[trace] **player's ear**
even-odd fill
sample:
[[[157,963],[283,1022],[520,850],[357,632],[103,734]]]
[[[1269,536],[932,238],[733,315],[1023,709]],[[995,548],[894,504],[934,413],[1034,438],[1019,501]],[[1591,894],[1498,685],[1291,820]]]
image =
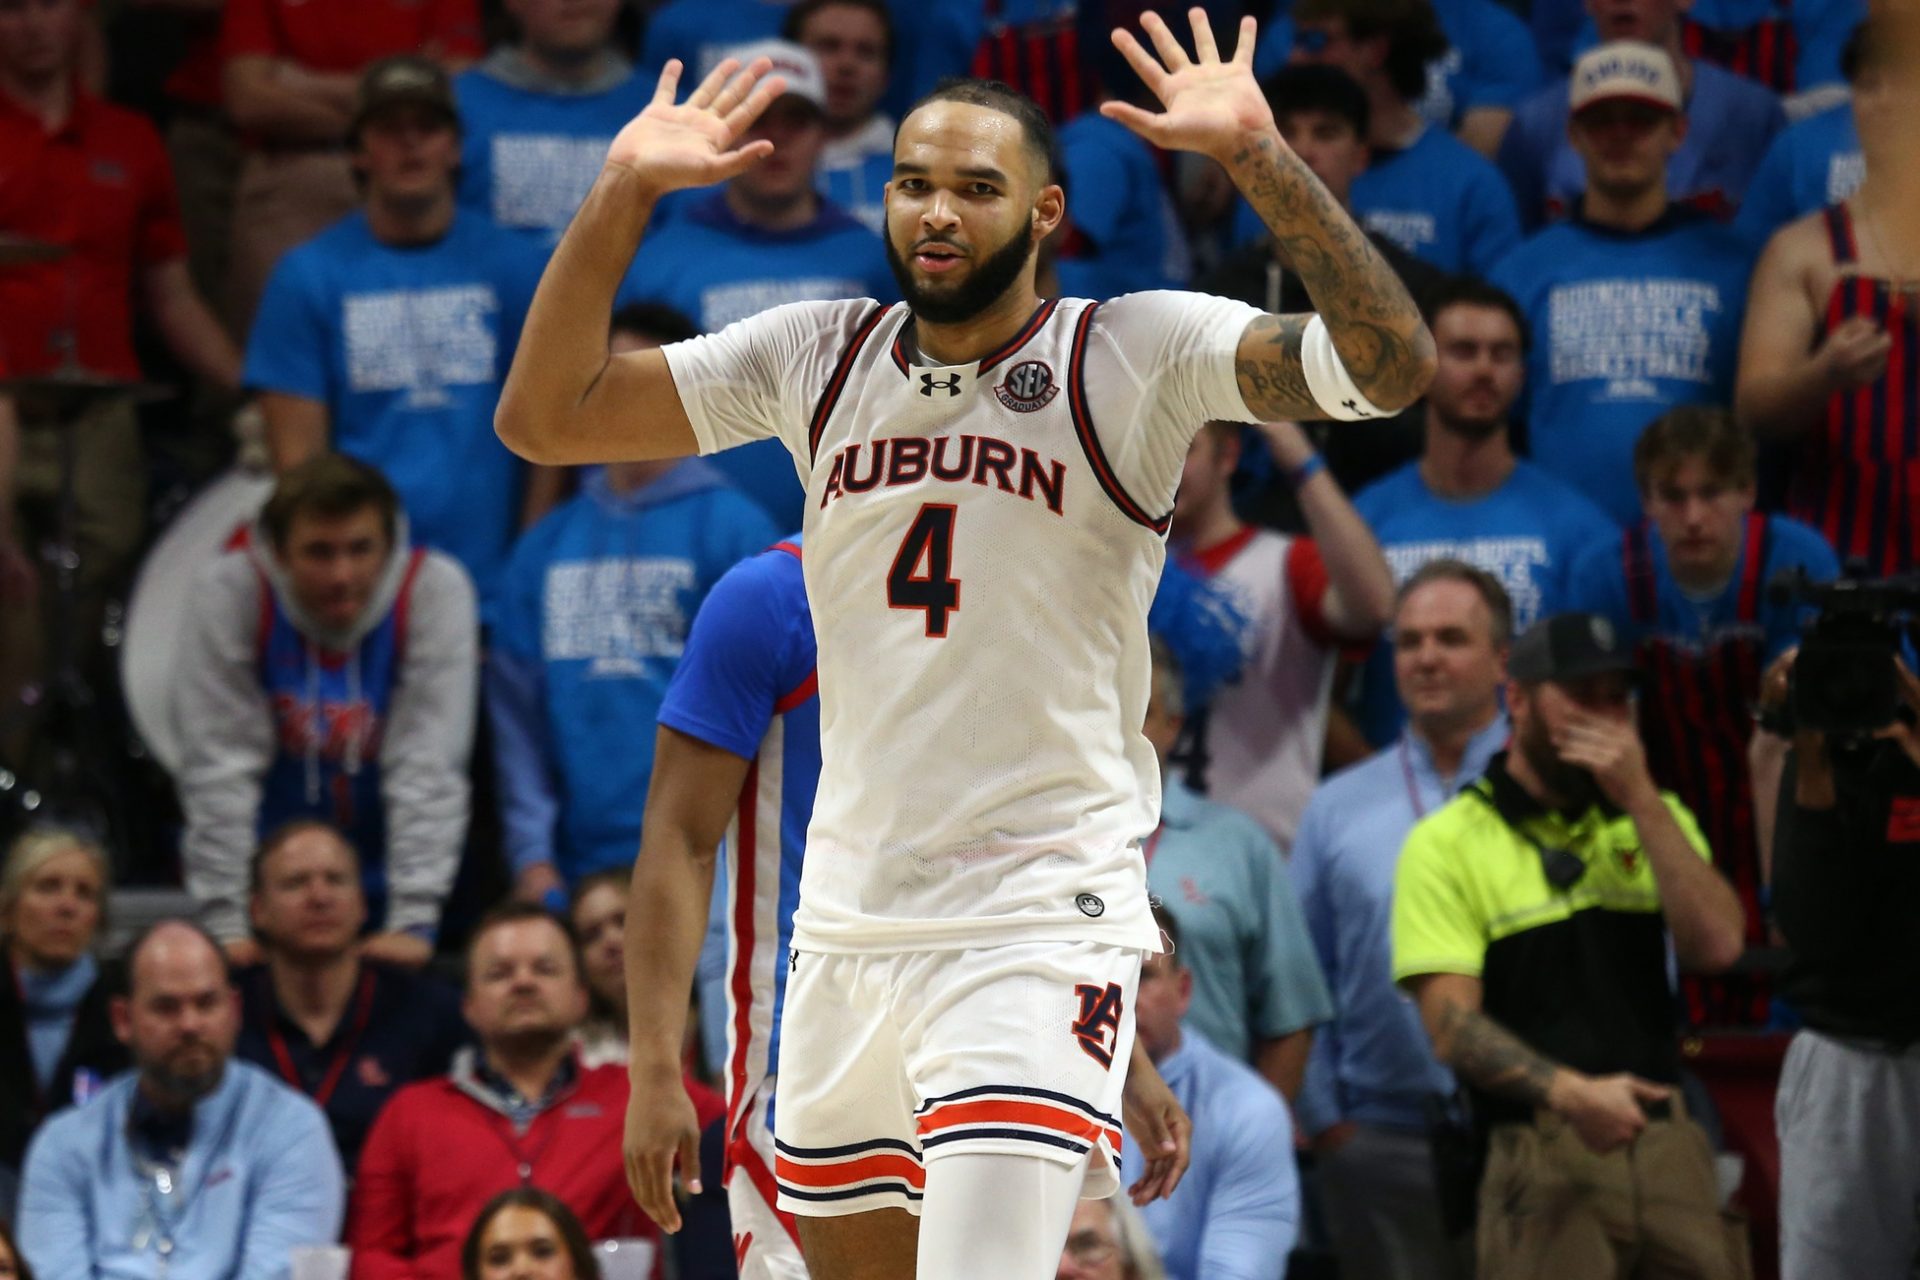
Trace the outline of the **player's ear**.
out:
[[[1033,237],[1036,244],[1045,240],[1063,221],[1065,214],[1065,192],[1058,183],[1050,183],[1040,189],[1035,198],[1033,209]]]

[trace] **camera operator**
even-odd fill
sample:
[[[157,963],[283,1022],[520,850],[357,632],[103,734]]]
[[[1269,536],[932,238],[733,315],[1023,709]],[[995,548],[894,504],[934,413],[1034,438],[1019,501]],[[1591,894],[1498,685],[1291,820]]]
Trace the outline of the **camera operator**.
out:
[[[1782,991],[1805,1019],[1786,1056],[1775,1105],[1781,1158],[1780,1228],[1782,1280],[1907,1278],[1920,1245],[1920,934],[1914,915],[1920,891],[1920,684],[1907,664],[1888,653],[1896,694],[1878,702],[1887,723],[1838,731],[1834,722],[1848,719],[1823,699],[1860,691],[1810,679],[1792,680],[1797,654],[1791,651],[1774,664],[1762,686],[1761,723],[1755,751],[1791,733],[1774,832],[1773,904],[1776,922],[1793,953]],[[1817,641],[1811,634],[1803,652],[1811,658]],[[1813,663],[1802,659],[1800,676],[1810,676]]]

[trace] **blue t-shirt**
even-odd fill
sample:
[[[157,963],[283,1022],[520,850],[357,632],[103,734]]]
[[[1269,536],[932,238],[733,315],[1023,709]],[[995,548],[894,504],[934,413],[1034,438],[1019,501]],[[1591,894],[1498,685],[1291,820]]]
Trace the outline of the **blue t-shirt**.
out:
[[[1409,464],[1361,491],[1353,500],[1355,509],[1375,534],[1397,583],[1403,583],[1426,562],[1445,557],[1457,558],[1486,570],[1501,581],[1513,604],[1516,635],[1537,619],[1569,608],[1567,584],[1575,557],[1590,543],[1617,540],[1618,526],[1586,497],[1527,461],[1518,461],[1505,483],[1483,498],[1457,501],[1433,494],[1421,476],[1418,462]],[[1369,656],[1360,690],[1359,723],[1369,743],[1382,747],[1397,735],[1406,718],[1396,688],[1390,642],[1382,641]]]
[[[710,465],[694,458],[631,495],[615,494],[599,471],[589,476],[583,493],[552,511],[520,539],[503,577],[500,616],[492,636],[495,653],[531,676],[533,724],[515,715],[513,732],[540,745],[520,768],[544,772],[558,806],[542,806],[548,831],[557,823],[558,867],[570,882],[606,867],[632,864],[653,761],[652,726],[705,596],[730,567],[770,545],[779,533],[757,506],[725,484]],[[544,851],[546,830],[519,839],[512,803],[505,808],[510,842]],[[517,866],[525,849],[509,847]]]
[[[542,263],[524,239],[470,213],[459,213],[446,235],[429,245],[391,246],[374,239],[363,212],[355,212],[280,259],[262,298],[247,349],[245,380],[250,388],[320,401],[328,411],[332,448],[380,468],[399,493],[416,542],[442,549],[460,560],[487,601],[518,522],[522,465],[494,435],[493,413]]]
[[[1434,10],[1451,49],[1427,65],[1427,91],[1416,106],[1423,118],[1444,128],[1455,128],[1468,110],[1485,107],[1514,108],[1546,78],[1528,27],[1507,7],[1492,0],[1436,0]],[[1279,11],[1262,22],[1255,59],[1256,75],[1264,80],[1287,63],[1293,47],[1293,25],[1289,14]]]
[[[793,916],[798,901],[806,834],[813,810],[821,765],[818,694],[813,689],[816,647],[799,554],[776,548],[739,563],[716,584],[701,609],[659,713],[660,724],[748,760],[759,760],[770,733],[778,734],[770,753],[779,766],[750,773],[749,784],[768,788],[750,809],[755,816],[778,812],[779,885],[773,938],[735,938],[743,956],[770,944],[772,956],[785,956],[790,948]],[[770,964],[775,987],[766,1062],[776,1064],[787,964]],[[776,832],[755,831],[755,848],[767,849]],[[795,535],[784,542],[798,549],[801,539]]]
[[[1774,139],[1755,174],[1750,191],[1734,224],[1757,250],[1781,227],[1808,213],[1845,200],[1857,190],[1865,176],[1865,163],[1851,105],[1846,103],[1793,124]]]
[[[1695,61],[1692,93],[1686,105],[1687,132],[1667,165],[1669,196],[1725,220],[1735,213],[1772,138],[1785,127],[1785,114],[1776,95],[1761,86],[1711,64]],[[1586,185],[1584,164],[1568,140],[1569,84],[1564,78],[1543,87],[1521,104],[1499,147],[1497,159],[1517,201],[1522,220],[1531,228],[1569,214]]]
[[[1638,233],[1613,232],[1579,220],[1557,224],[1537,234],[1501,263],[1491,279],[1515,297],[1528,319],[1531,338],[1525,404],[1533,461],[1593,500],[1622,527],[1639,519],[1640,501],[1632,470],[1632,450],[1641,431],[1665,410],[1680,404],[1730,404],[1752,255],[1737,233],[1689,210],[1673,208],[1656,224]]]
[[[899,295],[879,237],[844,212],[824,201],[814,222],[790,231],[766,232],[741,223],[728,206],[723,192],[717,191],[687,205],[679,216],[647,237],[620,288],[616,305],[643,300],[667,303],[693,319],[704,331],[714,332],[735,321],[790,302],[868,297],[890,303]],[[768,439],[725,451],[709,460],[734,484],[763,507],[776,525],[790,529],[801,526],[804,495],[791,457],[779,440]]]
[[[1125,293],[1177,287],[1184,284],[1192,272],[1185,238],[1149,146],[1124,126],[1089,112],[1062,127],[1057,136],[1066,174],[1069,212],[1075,227],[1092,242],[1092,251],[1077,260],[1095,265],[1106,291],[1092,296],[1103,298]]]
[[[1411,146],[1397,151],[1377,148],[1367,169],[1353,182],[1350,200],[1352,214],[1367,228],[1393,241],[1412,255],[1448,273],[1485,276],[1522,238],[1512,193],[1493,164],[1445,130],[1428,125]],[[1235,242],[1248,243],[1265,233],[1265,226],[1243,198],[1236,209]]]
[[[461,74],[453,81],[463,128],[462,170],[458,190],[460,204],[490,217],[498,226],[531,234],[546,248],[555,244],[602,170],[612,138],[651,100],[651,84],[630,73],[607,87],[572,93],[542,91],[514,83],[498,56]]]
[[[683,65],[680,82],[682,98],[735,46],[778,37],[791,5],[780,0],[674,0],[650,13],[645,24],[638,67],[639,79],[651,89],[668,59],[679,58]]]

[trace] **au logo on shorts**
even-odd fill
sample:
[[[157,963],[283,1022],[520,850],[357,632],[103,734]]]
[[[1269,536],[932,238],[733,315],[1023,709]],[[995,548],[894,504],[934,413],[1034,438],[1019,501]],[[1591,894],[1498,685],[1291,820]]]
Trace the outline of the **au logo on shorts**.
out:
[[[1034,412],[1050,403],[1056,396],[1059,390],[1049,366],[1040,360],[1027,360],[1014,366],[999,385],[994,388],[994,393],[1004,406],[1018,412]]]
[[[1109,1033],[1117,1034],[1123,1009],[1123,992],[1118,984],[1110,983],[1102,987],[1089,984],[1076,985],[1075,991],[1080,1003],[1080,1015],[1072,1024],[1072,1031],[1082,1050],[1103,1067],[1110,1067],[1112,1062],[1112,1047],[1108,1041]]]

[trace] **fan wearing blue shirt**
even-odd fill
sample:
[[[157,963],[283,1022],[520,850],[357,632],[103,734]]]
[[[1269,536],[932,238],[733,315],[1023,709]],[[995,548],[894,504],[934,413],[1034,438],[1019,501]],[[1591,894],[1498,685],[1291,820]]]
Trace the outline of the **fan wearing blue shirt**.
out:
[[[1363,86],[1369,97],[1371,161],[1352,184],[1351,207],[1363,225],[1396,241],[1408,252],[1448,272],[1484,274],[1521,239],[1514,199],[1495,166],[1472,148],[1422,116],[1420,104],[1428,85],[1428,66],[1450,48],[1440,20],[1429,0],[1298,0],[1292,11],[1296,32],[1293,61],[1337,65]]]
[[[884,194],[892,174],[895,119],[880,109],[895,48],[895,27],[885,0],[801,0],[790,9],[781,37],[813,52],[821,68],[825,92],[824,119],[826,138],[818,169],[818,190],[833,204],[850,213],[877,234],[884,234]]]
[[[1293,1126],[1285,1103],[1265,1079],[1184,1023],[1192,999],[1194,974],[1186,967],[1180,922],[1157,900],[1151,910],[1169,946],[1165,952],[1144,957],[1135,1005],[1137,1039],[1192,1121],[1192,1164],[1171,1195],[1141,1208],[1171,1280],[1281,1280],[1300,1227],[1300,1195],[1293,1148]]]
[[[819,62],[808,49],[778,40],[730,50],[743,64],[768,56],[788,88],[742,136],[745,141],[771,140],[775,151],[714,192],[693,196],[674,220],[646,237],[617,295],[621,302],[661,302],[689,316],[706,333],[788,302],[868,297],[889,302],[899,297],[880,237],[816,192],[816,168],[826,137],[823,118],[826,93]],[[800,527],[804,496],[791,459],[777,440],[766,440],[722,453],[708,462],[763,507],[779,527]]]
[[[1573,71],[1571,136],[1589,176],[1577,218],[1538,233],[1499,266],[1492,280],[1517,300],[1528,318],[1531,341],[1526,414],[1533,460],[1590,496],[1622,527],[1638,519],[1639,497],[1632,470],[1633,443],[1652,418],[1678,404],[1730,402],[1752,253],[1735,232],[1669,201],[1666,164],[1687,132],[1677,74],[1666,52],[1639,42],[1619,42],[1585,53]]]
[[[1798,641],[1805,606],[1771,600],[1767,588],[1776,575],[1801,568],[1815,581],[1833,580],[1839,569],[1836,554],[1815,529],[1783,516],[1764,516],[1754,512],[1756,467],[1754,438],[1722,407],[1687,406],[1670,411],[1647,428],[1636,445],[1633,464],[1648,518],[1624,534],[1590,546],[1575,566],[1572,608],[1602,615],[1638,650],[1642,676],[1639,723],[1654,781],[1678,795],[1700,822],[1718,868],[1742,900],[1749,946],[1766,946],[1765,875],[1756,828],[1755,797],[1772,806],[1784,757],[1775,754],[1764,769],[1750,770],[1749,752],[1762,675],[1772,661]],[[1682,976],[1680,996],[1692,1027],[1765,1027],[1770,1017],[1771,986],[1762,974],[1727,974],[1716,977]]]
[[[487,664],[487,690],[506,850],[519,896],[538,902],[596,870],[629,865],[635,854],[652,761],[652,738],[633,729],[654,723],[701,603],[723,572],[772,543],[779,532],[753,503],[732,489],[708,463],[694,459],[612,464],[587,474],[581,493],[552,512],[520,540],[503,578],[501,616]],[[616,355],[695,336],[687,319],[658,306],[628,308],[614,317],[612,333]]]
[[[1416,1008],[1395,989],[1391,974],[1391,911],[1400,849],[1413,826],[1481,775],[1510,732],[1499,702],[1514,619],[1509,599],[1493,575],[1460,560],[1445,558],[1427,562],[1401,588],[1394,616],[1392,674],[1412,717],[1388,748],[1322,783],[1305,809],[1292,850],[1290,871],[1320,964],[1334,988],[1338,1013],[1318,1034],[1295,1115],[1314,1153],[1330,1241],[1343,1275],[1373,1280],[1457,1280],[1469,1272],[1443,1228],[1427,1119],[1432,1101],[1454,1092],[1453,1075],[1436,1060]]]
[[[1686,128],[1668,161],[1667,180],[1672,197],[1724,221],[1734,217],[1773,138],[1785,127],[1786,117],[1776,94],[1758,84],[1713,64],[1685,56],[1680,19],[1685,0],[1587,0],[1602,42],[1637,41],[1665,50],[1676,70]],[[1570,213],[1588,182],[1582,159],[1569,137],[1570,84],[1565,77],[1540,89],[1522,104],[1498,151],[1498,164],[1511,186],[1523,220],[1530,229]]]
[[[1151,147],[1129,129],[1093,111],[1076,117],[1055,134],[1064,172],[1062,186],[1072,195],[1072,226],[1086,242],[1074,256],[1059,261],[1063,295],[1104,299],[1126,293],[1184,286],[1192,273],[1187,243]]]
[[[1504,587],[1517,629],[1568,607],[1567,583],[1575,557],[1589,544],[1615,536],[1619,527],[1576,489],[1513,454],[1508,414],[1522,391],[1528,338],[1525,317],[1511,297],[1481,282],[1457,278],[1427,298],[1427,313],[1436,344],[1437,366],[1425,400],[1424,446],[1420,458],[1358,493],[1353,504],[1379,541],[1397,583],[1406,584],[1427,563],[1449,557],[1488,572]],[[1386,746],[1400,734],[1406,712],[1397,693],[1392,648],[1377,645],[1366,662],[1359,691],[1358,719],[1365,738],[1376,747]]]
[[[248,343],[245,381],[260,394],[274,466],[280,473],[329,448],[379,467],[400,495],[416,541],[457,557],[487,601],[520,518],[527,472],[495,435],[492,416],[540,267],[524,240],[455,205],[454,178],[460,155],[460,122],[445,73],[426,59],[402,57],[375,64],[362,83],[353,127],[353,160],[365,191],[364,207],[282,258],[268,283]]]
[[[611,42],[621,0],[507,0],[506,7],[518,26],[518,38],[454,80],[464,132],[458,197],[461,207],[485,214],[501,227],[525,232],[544,248],[552,248],[598,176],[613,137],[648,103],[650,90]]]
[[[1749,198],[1743,204],[1735,225],[1755,246],[1763,246],[1774,232],[1801,216],[1846,200],[1858,190],[1866,177],[1866,164],[1853,104],[1846,102],[1796,122],[1775,138],[1755,175]],[[1872,61],[1866,57],[1867,27],[1864,22],[1853,29],[1842,54],[1841,66],[1847,85],[1858,92],[1859,77]]]

